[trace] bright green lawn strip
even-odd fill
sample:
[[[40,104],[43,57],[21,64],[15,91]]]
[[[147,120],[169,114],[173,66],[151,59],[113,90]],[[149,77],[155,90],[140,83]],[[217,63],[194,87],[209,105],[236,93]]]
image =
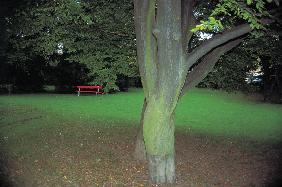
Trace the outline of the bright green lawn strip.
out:
[[[196,131],[220,135],[240,137],[248,137],[248,138],[266,141],[281,141],[282,129],[282,106],[248,101],[240,94],[228,94],[223,92],[206,90],[201,90],[197,89],[183,97],[178,106],[176,114],[176,124],[181,127],[190,128]]]
[[[76,95],[58,95],[54,94],[26,95],[17,95],[10,97],[0,97],[0,104],[15,104],[28,105],[39,108],[39,109],[50,112],[54,112],[66,118],[73,119],[78,118],[82,120],[106,121],[110,121],[115,122],[117,121],[129,123],[136,123],[140,118],[140,114],[143,102],[143,95],[141,91],[133,91],[129,93],[131,94],[120,93],[113,95],[96,96],[90,95],[77,97]]]
[[[267,104],[248,101],[240,94],[228,94],[224,92],[196,89],[183,97],[177,108],[176,115],[176,124],[178,128],[191,129],[196,132],[227,136],[242,137],[246,137],[258,140],[267,141],[281,141],[282,123],[282,107],[278,105]],[[110,126],[117,124],[119,125],[138,124],[144,95],[141,90],[132,90],[128,93],[120,93],[112,95],[96,96],[84,96],[78,97],[74,95],[26,95],[4,96],[0,96],[0,105],[10,104],[21,105],[29,105],[45,111],[49,113],[54,113],[61,117],[81,124],[90,123],[94,125],[101,124]]]

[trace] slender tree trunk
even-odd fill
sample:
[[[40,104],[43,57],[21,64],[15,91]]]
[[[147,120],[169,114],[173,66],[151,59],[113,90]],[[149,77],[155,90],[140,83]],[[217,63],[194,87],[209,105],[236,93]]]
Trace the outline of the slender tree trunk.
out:
[[[137,134],[136,139],[135,147],[134,156],[135,159],[142,162],[146,162],[146,151],[143,136],[143,128],[144,114],[147,105],[146,98],[144,100],[143,107],[141,115],[140,125],[139,125]]]

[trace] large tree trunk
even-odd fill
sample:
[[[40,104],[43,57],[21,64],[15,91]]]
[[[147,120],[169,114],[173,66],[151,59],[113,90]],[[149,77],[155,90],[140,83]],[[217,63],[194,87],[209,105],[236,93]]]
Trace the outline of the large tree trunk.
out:
[[[197,47],[191,52],[187,53],[187,46],[192,36],[191,29],[195,23],[193,16],[193,11],[195,0],[134,0],[134,14],[136,34],[137,50],[137,59],[144,92],[146,100],[146,105],[143,109],[142,116],[141,125],[136,144],[135,154],[140,160],[144,154],[143,142],[145,144],[149,170],[150,179],[152,183],[175,183],[174,134],[174,112],[179,99],[186,89],[183,89],[184,83],[187,88],[194,85],[207,74],[213,66],[220,55],[237,45],[240,41],[236,41],[229,47],[225,45],[232,40],[246,34],[252,30],[249,25],[240,25],[234,28],[216,36]],[[198,62],[200,63],[190,73],[188,69]],[[201,58],[206,55],[206,58]],[[144,142],[142,138],[143,133]]]
[[[149,166],[150,180],[155,183],[173,183],[175,180],[175,172],[174,149],[174,115],[172,114],[163,116],[165,109],[157,103],[155,103],[157,110],[151,110],[153,109],[146,110],[147,106],[146,98],[144,100],[141,119],[136,141],[134,155],[135,159],[142,161],[148,161]],[[159,151],[146,155],[146,152],[143,135],[144,126],[149,126],[149,130],[147,130],[144,134],[152,138],[147,141],[148,146],[155,146],[157,141],[160,148],[152,148],[155,150],[159,149]],[[156,120],[154,129],[151,125],[152,120]],[[160,129],[162,129],[162,136],[158,136],[156,132],[160,132]]]
[[[162,105],[158,102],[154,102],[152,105],[150,102],[148,106],[155,105],[149,108],[147,106],[148,104],[144,98],[144,100],[142,115],[136,141],[134,156],[137,160],[142,161],[148,161],[150,178],[151,182],[159,184],[160,183],[173,183],[175,180],[175,172],[174,149],[174,117],[173,112],[168,114],[167,106]],[[146,140],[146,146],[149,150],[147,155],[146,152],[143,136],[147,137]],[[163,134],[160,137],[158,133]],[[145,126],[145,132],[143,132]],[[154,124],[151,123],[154,122]]]
[[[137,42],[138,63],[146,100],[147,104],[143,114],[143,136],[146,149],[149,171],[150,181],[155,184],[166,183],[175,183],[175,178],[174,142],[174,111],[186,76],[185,71],[187,69],[182,55],[181,30],[181,0],[158,0],[157,14],[155,13],[156,3],[154,0],[135,0],[135,18]],[[141,149],[142,142],[140,137],[136,145],[138,151]],[[173,68],[172,64],[177,66]],[[141,136],[142,131],[138,133]]]
[[[175,183],[175,171],[174,148],[174,112],[165,104],[167,103],[160,100],[154,101],[154,100],[150,102],[149,101],[144,114],[144,127],[143,131],[145,144],[146,145],[147,157],[149,169],[150,180],[154,183],[158,184],[163,183]]]

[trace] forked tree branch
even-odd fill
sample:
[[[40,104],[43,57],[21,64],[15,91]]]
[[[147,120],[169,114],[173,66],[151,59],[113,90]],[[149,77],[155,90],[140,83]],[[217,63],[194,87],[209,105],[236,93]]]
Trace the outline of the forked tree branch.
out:
[[[249,24],[241,24],[231,29],[226,31],[221,34],[218,34],[214,37],[208,40],[196,48],[190,53],[187,54],[186,59],[190,67],[194,64],[198,62],[197,61],[205,55],[210,51],[218,46],[219,46],[231,40],[233,40],[251,32],[253,30],[250,26]],[[262,19],[261,18],[260,23],[266,25],[271,23],[275,21],[274,20],[268,19]]]
[[[201,62],[193,68],[191,72],[187,75],[184,86],[183,87],[181,95],[182,96],[190,89],[194,87],[198,84],[207,76],[209,72],[211,72],[214,67],[216,63],[222,55],[226,53],[241,43],[244,40],[241,38],[234,40],[218,47],[213,50],[201,59]]]
[[[147,97],[150,92],[154,92],[156,85],[156,80],[155,76],[157,73],[157,69],[155,61],[156,45],[156,41],[152,34],[155,22],[155,0],[134,0],[134,15],[136,35],[138,64],[145,95]]]
[[[252,30],[249,24],[244,24],[237,26],[230,30],[226,31],[221,34],[216,35],[216,36],[209,40],[208,40],[196,48],[190,53],[188,53],[187,60],[187,64],[188,62],[190,67],[197,62],[200,58],[204,56],[213,49],[233,39],[237,38],[246,34],[252,31]]]

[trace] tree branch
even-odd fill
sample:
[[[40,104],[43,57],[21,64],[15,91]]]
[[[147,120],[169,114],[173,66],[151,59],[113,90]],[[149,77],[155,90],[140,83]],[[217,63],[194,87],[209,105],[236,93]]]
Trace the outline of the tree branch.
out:
[[[236,27],[221,34],[216,35],[216,36],[209,40],[208,40],[198,47],[194,49],[191,53],[188,53],[187,59],[187,63],[188,61],[190,67],[194,64],[202,57],[208,53],[210,51],[216,47],[221,45],[233,39],[237,38],[246,34],[252,31],[251,26],[250,28],[249,24],[241,24],[243,25],[236,26]]]
[[[210,51],[218,46],[219,46],[229,41],[237,38],[249,33],[253,30],[250,26],[249,24],[242,24],[240,25],[235,27],[222,33],[217,35],[211,39],[208,40],[196,48],[190,53],[188,53],[186,57],[186,61],[190,67],[194,64],[202,57],[208,53]],[[260,22],[261,24],[266,25],[267,25],[274,22],[274,20],[268,19],[261,19]]]
[[[155,22],[155,0],[134,0],[134,15],[136,35],[137,51],[138,62],[143,88],[144,86],[144,91],[146,98],[150,94],[149,91],[154,92],[156,85],[156,80],[155,76],[157,73],[157,69],[155,60],[156,54],[156,41],[153,35],[153,30]]]
[[[195,0],[182,0],[181,3],[181,20],[182,38],[183,36],[182,42],[182,46],[184,53],[185,51],[186,53],[188,44],[193,34],[190,30],[196,25],[196,20],[194,16],[193,15],[193,11],[195,4]]]
[[[190,89],[194,87],[198,84],[207,76],[209,72],[211,72],[216,63],[223,54],[229,51],[235,47],[243,41],[242,37],[238,39],[234,40],[218,47],[210,52],[205,56],[204,56],[199,64],[193,68],[191,72],[187,75],[185,83],[182,90],[181,96],[182,96]]]
[[[158,84],[159,88],[158,91],[160,95],[164,95],[163,98],[168,101],[174,101],[170,103],[173,105],[178,101],[175,99],[175,95],[179,95],[181,91],[182,86],[184,83],[186,76],[187,63],[183,59],[183,54],[185,54],[182,50],[182,41],[181,18],[181,0],[158,0],[157,15],[157,23],[156,25],[159,31],[157,43],[158,45],[158,62],[159,67],[158,76],[159,80]],[[169,89],[172,87],[176,88],[173,90]]]

